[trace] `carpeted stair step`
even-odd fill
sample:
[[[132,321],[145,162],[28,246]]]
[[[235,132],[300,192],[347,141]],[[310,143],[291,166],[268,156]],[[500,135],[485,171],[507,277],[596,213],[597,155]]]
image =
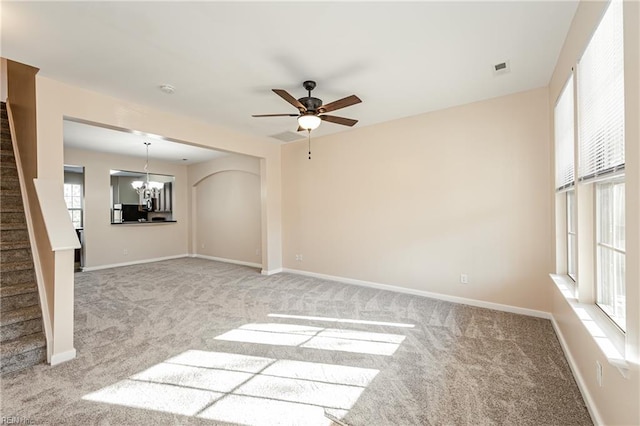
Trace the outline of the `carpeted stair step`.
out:
[[[0,188],[0,201],[4,202],[5,201],[10,201],[13,199],[10,197],[20,197],[21,195],[19,185],[14,185],[13,187],[7,188]]]
[[[8,115],[6,111],[2,111],[0,114],[1,122],[2,120],[1,127],[0,136],[4,142],[5,138],[11,141],[11,137],[9,125]],[[5,149],[4,147],[1,149]]]
[[[0,161],[3,163],[7,162],[11,162],[15,163],[15,158],[13,150],[10,150],[0,149]]]
[[[16,164],[14,161],[10,162],[4,161],[4,157],[2,163],[0,163],[0,169],[2,172],[2,177],[8,176],[12,176],[16,177],[19,176],[18,173],[17,169]]]
[[[5,229],[3,226],[0,230],[0,242],[11,242],[28,240],[29,238],[28,232],[26,228],[18,229]]]
[[[20,248],[18,249],[6,249],[0,250],[0,263],[2,263],[2,269],[4,270],[4,263],[23,262],[32,261],[32,257],[30,249],[26,248]]]
[[[33,263],[30,259],[26,260],[11,262],[2,262],[2,269],[3,273],[18,271],[31,270],[33,269]]]
[[[0,242],[0,250],[6,250],[19,249],[30,248],[30,244],[28,240],[22,240],[24,241],[4,242]]]
[[[6,177],[12,177],[10,176],[17,177],[18,175],[17,168],[13,167],[7,167],[6,168],[4,164],[0,167],[0,175],[3,179]]]
[[[37,284],[34,282],[28,282],[26,283],[9,286],[0,287],[0,298],[12,297],[37,291]]]
[[[9,139],[10,140],[11,139],[11,135],[8,122],[8,118],[7,116],[6,120],[7,121],[3,120],[2,126],[0,134],[0,137]]]
[[[0,327],[0,343],[3,345],[8,341],[16,339],[35,333],[42,332],[42,318],[35,318],[33,319],[19,322]]]
[[[35,276],[33,268],[27,269],[7,271],[3,271],[0,277],[0,286],[7,286],[27,283],[28,282],[32,282],[35,280]]]
[[[1,229],[4,230],[27,230],[27,227],[25,222],[21,222],[23,223],[2,223],[1,225]]]
[[[15,186],[11,188],[2,189],[0,193],[0,199],[2,199],[3,204],[6,203],[14,204],[18,204],[22,203],[22,194],[20,194],[20,186]],[[16,184],[20,182],[16,180]]]
[[[5,229],[3,226],[0,230],[0,243],[22,241],[29,240],[28,230],[24,228],[22,229]]]
[[[13,145],[11,140],[9,137],[5,136],[4,131],[0,137],[0,150],[7,150],[12,149]]]
[[[19,309],[39,305],[39,300],[37,290],[38,289],[31,286],[31,291],[23,293],[10,296],[0,296],[0,309],[3,313]],[[15,286],[11,286],[7,288],[14,287]]]
[[[7,195],[0,198],[1,204],[0,209],[3,214],[13,212],[20,213],[24,213],[24,207],[22,201],[22,196],[17,196]]]
[[[0,346],[0,374],[5,374],[10,372],[17,371],[36,364],[46,361],[46,341],[43,333],[35,333],[18,339],[5,342]]]
[[[19,190],[20,186],[19,179],[15,176],[13,177],[3,177],[0,181],[0,190],[4,191],[7,190]]]
[[[35,304],[30,306],[4,311],[4,308],[0,320],[0,342],[4,342],[42,331],[42,317],[39,305]]]
[[[42,317],[39,306],[31,306],[4,312],[0,320],[0,326],[3,327],[9,325]]]
[[[0,215],[0,224],[3,226],[10,223],[20,223],[24,224],[27,220],[23,211],[8,212],[3,210]]]

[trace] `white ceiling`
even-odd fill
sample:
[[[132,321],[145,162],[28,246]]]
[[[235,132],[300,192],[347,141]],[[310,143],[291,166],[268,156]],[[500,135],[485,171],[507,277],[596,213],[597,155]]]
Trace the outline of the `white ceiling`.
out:
[[[65,147],[75,148],[144,158],[146,154],[145,142],[149,142],[149,158],[168,162],[188,165],[215,159],[229,154],[223,152],[186,144],[173,142],[159,136],[111,129],[68,120],[64,120],[63,127]]]
[[[252,114],[297,112],[269,89],[284,88],[297,98],[307,95],[300,84],[306,79],[317,80],[318,86],[312,94],[328,102],[353,94],[359,95],[363,103],[331,113],[360,120],[356,127],[368,125],[547,85],[577,6],[577,1],[425,2],[51,2],[2,2],[2,50],[3,57],[40,67],[40,75],[259,136],[272,135],[297,129],[295,118],[251,118]],[[313,133],[318,136],[350,129],[326,121]],[[509,60],[511,72],[494,77],[493,64]],[[165,82],[176,87],[174,95],[164,94],[157,88]]]

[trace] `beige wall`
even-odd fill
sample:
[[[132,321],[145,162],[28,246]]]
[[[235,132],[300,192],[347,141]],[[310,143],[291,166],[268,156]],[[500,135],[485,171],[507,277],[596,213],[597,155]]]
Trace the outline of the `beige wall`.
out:
[[[285,268],[296,269],[536,310],[548,311],[547,275],[552,266],[550,243],[552,232],[548,189],[550,185],[548,99],[546,88],[517,94],[344,132],[313,140],[312,161],[306,158],[306,142],[283,145],[283,255]],[[460,273],[469,274],[469,284],[460,284]],[[296,253],[303,256],[301,263],[295,260]]]
[[[84,245],[85,267],[90,269],[97,267],[174,256],[185,256],[189,253],[188,244],[188,224],[189,218],[188,205],[187,166],[153,161],[150,166],[152,172],[175,176],[174,191],[173,217],[178,223],[168,223],[137,225],[111,225],[111,208],[110,169],[129,170],[140,170],[144,159],[66,148],[64,152],[64,160],[66,164],[85,166],[84,209]]]
[[[0,102],[6,102],[8,89],[7,86],[7,62],[6,58],[0,57]]]
[[[229,155],[209,161],[189,166],[188,171],[192,197],[191,203],[193,212],[192,221],[193,254],[224,259],[251,264],[260,264],[262,255],[261,244],[261,197],[260,160],[250,156]]]
[[[630,0],[624,4],[625,26],[625,66],[626,156],[625,174],[626,186],[626,252],[627,310],[626,355],[630,368],[626,379],[615,366],[610,364],[590,334],[554,284],[549,283],[552,300],[551,312],[567,345],[566,349],[586,399],[590,405],[596,421],[609,425],[640,425],[640,379],[638,374],[640,327],[640,169],[639,127],[640,107],[640,92],[638,84],[640,80],[640,69],[638,56],[640,51],[640,37],[638,31],[640,24],[640,3]],[[607,3],[582,1],[578,8],[549,85],[550,112],[564,84],[583,52],[605,9]],[[596,360],[603,366],[603,385],[599,387],[596,381]],[[581,287],[580,294],[590,293],[590,289]],[[550,185],[548,192],[553,199],[553,186]]]

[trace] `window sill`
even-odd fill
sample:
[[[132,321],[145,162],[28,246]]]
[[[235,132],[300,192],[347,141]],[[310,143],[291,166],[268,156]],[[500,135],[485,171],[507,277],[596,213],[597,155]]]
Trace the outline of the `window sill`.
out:
[[[618,330],[598,307],[593,304],[580,303],[575,296],[575,284],[568,275],[549,274],[551,278],[586,330],[590,335],[610,364],[617,368],[623,377],[627,378],[629,371],[629,365],[623,354],[623,350],[625,341],[625,337],[622,331]]]

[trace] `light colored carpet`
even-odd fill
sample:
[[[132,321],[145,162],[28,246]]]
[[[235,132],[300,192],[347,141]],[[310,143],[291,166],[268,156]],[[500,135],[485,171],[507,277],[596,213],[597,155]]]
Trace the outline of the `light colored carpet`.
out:
[[[549,321],[392,292],[376,290],[288,274],[263,277],[255,269],[198,259],[183,259],[76,274],[76,344],[78,359],[53,367],[42,365],[4,377],[1,384],[1,416],[30,420],[31,424],[136,425],[181,424],[271,424],[328,425],[324,410],[351,425],[551,425],[592,424],[585,406]]]

